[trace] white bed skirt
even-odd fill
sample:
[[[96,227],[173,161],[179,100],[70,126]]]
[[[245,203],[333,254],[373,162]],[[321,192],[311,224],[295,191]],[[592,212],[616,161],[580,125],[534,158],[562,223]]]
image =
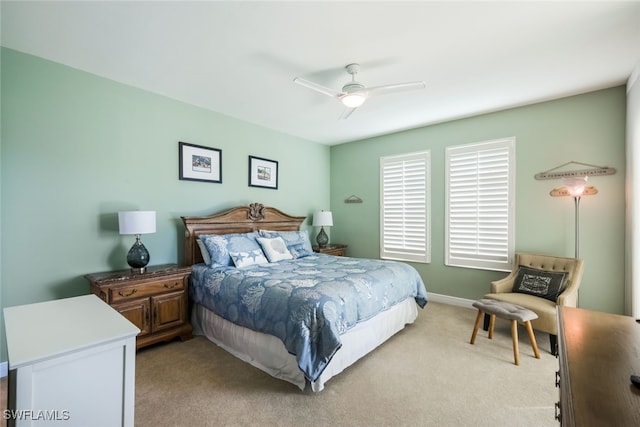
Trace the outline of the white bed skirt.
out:
[[[215,314],[201,305],[194,304],[192,312],[192,324],[195,334],[202,335],[242,360],[249,363],[274,377],[293,383],[303,391],[307,383],[303,374],[298,367],[295,356],[288,353],[281,340],[273,336],[251,330],[234,324]],[[338,374],[409,324],[414,322],[418,314],[417,305],[412,297],[404,301],[368,320],[357,325],[341,336],[342,345],[318,379],[309,385],[313,392],[321,391],[328,380]]]

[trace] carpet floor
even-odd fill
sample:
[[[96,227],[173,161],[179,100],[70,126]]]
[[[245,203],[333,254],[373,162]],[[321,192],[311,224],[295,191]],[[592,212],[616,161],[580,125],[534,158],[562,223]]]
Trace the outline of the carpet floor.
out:
[[[427,426],[555,426],[554,405],[559,396],[554,381],[559,361],[549,353],[548,335],[535,332],[542,359],[535,359],[524,327],[519,326],[520,366],[514,365],[509,323],[497,318],[494,340],[489,340],[485,331],[480,330],[474,346],[469,343],[476,313],[474,309],[429,302],[415,322],[326,384],[325,389],[320,393],[302,392],[294,385],[273,378],[250,365],[241,361],[202,337],[183,342],[176,341],[139,350],[136,360],[136,391],[135,426]]]

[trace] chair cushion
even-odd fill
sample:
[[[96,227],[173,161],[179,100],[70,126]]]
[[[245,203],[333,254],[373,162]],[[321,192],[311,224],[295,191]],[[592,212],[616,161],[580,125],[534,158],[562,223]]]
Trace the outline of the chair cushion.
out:
[[[514,282],[512,292],[517,293],[523,293],[547,299],[555,302],[565,286],[567,276],[567,272],[552,271],[542,270],[520,265]]]
[[[493,314],[502,319],[515,320],[523,322],[532,320],[538,318],[537,314],[527,308],[514,304],[497,300],[484,298],[474,302],[472,305],[486,313]]]

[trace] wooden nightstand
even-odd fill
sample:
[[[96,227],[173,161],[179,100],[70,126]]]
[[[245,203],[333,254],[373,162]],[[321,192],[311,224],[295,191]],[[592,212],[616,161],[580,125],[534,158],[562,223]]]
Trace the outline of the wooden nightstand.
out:
[[[192,268],[171,264],[148,267],[145,273],[133,273],[130,269],[111,272],[89,274],[84,276],[91,283],[91,292],[98,296],[134,324],[141,330],[136,339],[136,349],[161,341],[166,341],[179,336],[183,341],[192,337],[192,329],[188,317],[188,281]]]
[[[346,256],[346,249],[349,245],[337,244],[330,244],[325,247],[321,248],[317,246],[313,246],[312,248],[314,252],[338,256]]]

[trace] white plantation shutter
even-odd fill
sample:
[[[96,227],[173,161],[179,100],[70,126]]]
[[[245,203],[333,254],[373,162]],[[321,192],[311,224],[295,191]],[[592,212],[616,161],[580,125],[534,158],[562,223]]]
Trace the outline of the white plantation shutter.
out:
[[[513,138],[446,148],[446,244],[445,265],[505,271],[511,271],[514,243],[514,227],[515,141]]]
[[[421,152],[381,158],[381,258],[429,263],[431,258],[430,237],[430,198],[429,189],[430,167],[430,152]]]

